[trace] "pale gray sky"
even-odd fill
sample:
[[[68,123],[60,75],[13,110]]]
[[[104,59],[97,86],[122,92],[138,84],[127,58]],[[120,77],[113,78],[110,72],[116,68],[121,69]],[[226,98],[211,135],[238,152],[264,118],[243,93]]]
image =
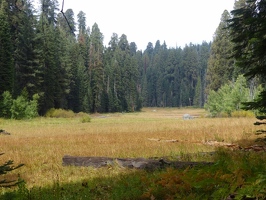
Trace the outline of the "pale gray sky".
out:
[[[69,8],[73,9],[76,16],[80,10],[86,13],[87,25],[91,27],[96,22],[104,36],[104,44],[107,45],[113,33],[117,33],[119,37],[123,34],[127,35],[128,42],[135,42],[139,49],[145,50],[148,42],[152,42],[155,46],[156,41],[160,40],[161,44],[165,41],[168,47],[174,47],[179,46],[183,47],[191,42],[195,44],[200,44],[204,41],[212,41],[214,33],[219,24],[222,13],[226,9],[230,12],[233,8],[235,0],[150,0],[64,0],[64,12]],[[62,0],[58,0],[61,6]]]

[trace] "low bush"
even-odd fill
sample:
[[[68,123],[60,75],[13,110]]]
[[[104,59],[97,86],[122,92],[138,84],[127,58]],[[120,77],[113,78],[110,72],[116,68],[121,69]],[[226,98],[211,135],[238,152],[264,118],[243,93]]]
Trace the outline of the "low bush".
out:
[[[83,123],[87,123],[91,121],[91,118],[88,114],[87,116],[83,116],[81,119],[82,124]]]
[[[50,109],[49,109],[45,115],[45,117],[58,118],[71,118],[75,117],[75,113],[71,110],[58,109],[52,108]]]
[[[77,117],[81,119],[79,120],[83,123],[87,123],[91,121],[91,117],[86,113],[83,112],[75,113],[71,110],[58,109],[52,108],[50,109],[46,112],[45,117],[56,118],[72,118]]]
[[[215,117],[225,118],[229,117],[229,114],[226,112],[222,112],[216,115],[218,116]]]
[[[15,99],[12,99],[12,94],[11,96],[10,92],[7,91],[2,94],[3,98],[1,102],[0,103],[0,109],[2,112],[0,113],[0,117],[16,119],[20,120],[21,119],[30,119],[34,118],[38,116],[38,105],[39,95],[37,94],[33,95],[32,100],[29,100],[28,96],[24,94],[22,94]]]
[[[238,118],[243,117],[247,117],[250,118],[248,117],[252,118],[256,116],[255,115],[252,111],[238,110],[239,111],[234,111],[231,113],[231,117],[237,117]]]
[[[3,99],[0,103],[1,113],[0,112],[1,117],[7,118],[11,118],[11,108],[13,103],[12,94],[11,96],[10,92],[6,91],[2,94]]]
[[[80,118],[88,116],[88,113],[82,112],[78,112],[80,113],[76,113],[76,117]]]

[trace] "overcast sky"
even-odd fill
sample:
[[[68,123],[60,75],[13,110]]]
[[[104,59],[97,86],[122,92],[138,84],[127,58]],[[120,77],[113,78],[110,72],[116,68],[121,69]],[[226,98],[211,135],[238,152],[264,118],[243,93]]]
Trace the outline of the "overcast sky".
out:
[[[204,41],[212,41],[213,35],[219,24],[222,13],[225,9],[230,12],[233,8],[235,0],[64,0],[64,11],[66,11],[69,7],[73,9],[76,16],[80,10],[86,13],[87,25],[91,27],[96,22],[104,36],[104,44],[107,45],[113,33],[117,33],[119,37],[123,34],[125,34],[129,42],[136,42],[138,49],[145,50],[148,42],[152,42],[155,47],[156,40],[160,40],[161,44],[165,41],[168,47],[183,47],[191,42],[195,44],[200,44]],[[61,6],[63,0],[58,0]]]

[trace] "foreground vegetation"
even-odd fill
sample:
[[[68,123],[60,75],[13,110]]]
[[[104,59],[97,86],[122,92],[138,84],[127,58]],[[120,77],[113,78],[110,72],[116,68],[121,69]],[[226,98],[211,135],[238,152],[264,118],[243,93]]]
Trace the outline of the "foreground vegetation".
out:
[[[120,173],[115,175],[115,174],[103,176],[99,176],[99,173],[103,172],[106,173],[106,170],[100,170],[97,172],[99,177],[89,178],[87,175],[83,180],[67,183],[63,183],[58,180],[52,185],[45,187],[34,187],[28,190],[22,183],[16,192],[4,194],[1,199],[48,199],[119,199],[209,199],[224,199],[230,196],[239,199],[265,199],[265,195],[266,177],[264,173],[266,169],[265,164],[265,154],[250,153],[246,154],[236,152],[220,151],[215,158],[215,164],[210,167],[202,167],[191,169],[176,170],[170,168],[166,170],[151,172],[131,170],[126,172],[118,169],[109,169]]]
[[[147,108],[139,113],[93,114],[90,123],[82,123],[79,117],[69,118],[39,118],[26,121],[0,120],[1,128],[11,133],[11,135],[2,135],[0,142],[1,151],[6,153],[0,157],[2,163],[7,160],[11,159],[18,163],[24,163],[24,166],[6,175],[6,178],[15,178],[18,173],[25,182],[20,184],[18,188],[1,189],[1,199],[173,199],[177,198],[198,199],[207,199],[211,197],[215,199],[222,199],[231,194],[240,196],[265,197],[266,178],[263,173],[266,169],[264,164],[266,159],[265,153],[245,152],[241,151],[221,150],[213,156],[202,155],[198,152],[212,152],[218,150],[213,146],[206,145],[205,141],[222,141],[237,144],[243,147],[253,145],[256,138],[255,132],[256,128],[253,124],[256,118],[205,118],[205,110],[197,109],[151,109]],[[96,169],[88,167],[62,167],[62,159],[63,155],[86,156],[102,156],[126,158],[131,157],[166,157],[170,159],[188,161],[214,161],[214,165],[206,167],[189,168],[180,170],[170,169],[148,172],[110,166],[106,168]],[[192,120],[182,120],[183,113],[189,113],[198,117]],[[179,141],[174,143],[163,142],[164,139],[173,139]],[[152,141],[148,138],[158,138],[162,141]]]

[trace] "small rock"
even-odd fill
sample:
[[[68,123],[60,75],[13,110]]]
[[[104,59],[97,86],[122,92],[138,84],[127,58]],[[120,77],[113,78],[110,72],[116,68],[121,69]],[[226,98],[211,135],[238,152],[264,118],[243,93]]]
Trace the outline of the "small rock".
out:
[[[189,114],[184,114],[183,117],[184,120],[189,120],[195,118]]]

